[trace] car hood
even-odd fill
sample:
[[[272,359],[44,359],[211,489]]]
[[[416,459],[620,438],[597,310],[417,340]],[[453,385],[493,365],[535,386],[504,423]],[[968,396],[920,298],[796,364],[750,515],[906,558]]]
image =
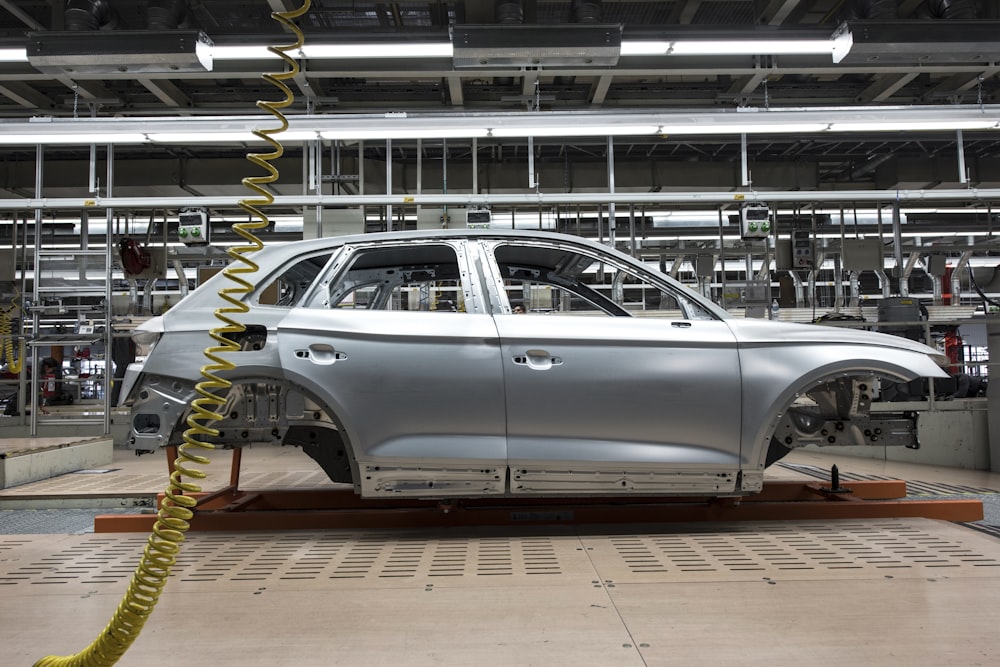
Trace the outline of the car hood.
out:
[[[847,344],[873,346],[907,350],[928,355],[940,366],[947,365],[948,361],[946,356],[937,350],[922,343],[899,336],[838,326],[810,324],[801,324],[779,321],[734,318],[725,320],[740,344],[760,344],[805,343],[829,345]]]

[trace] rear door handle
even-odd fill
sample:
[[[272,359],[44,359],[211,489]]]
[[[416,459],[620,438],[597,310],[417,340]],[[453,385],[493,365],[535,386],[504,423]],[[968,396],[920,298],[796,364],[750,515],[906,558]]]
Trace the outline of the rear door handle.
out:
[[[681,328],[689,328],[692,326],[691,322],[683,321],[672,321],[671,324],[672,327]]]
[[[306,359],[318,365],[330,365],[341,360],[348,359],[345,353],[337,351],[334,347],[328,344],[317,344],[310,345],[307,349],[298,349],[294,351],[295,358]]]

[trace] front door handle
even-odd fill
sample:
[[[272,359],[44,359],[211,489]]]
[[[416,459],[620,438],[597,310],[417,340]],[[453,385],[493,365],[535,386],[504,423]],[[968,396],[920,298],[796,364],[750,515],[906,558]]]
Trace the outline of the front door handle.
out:
[[[538,349],[526,350],[525,354],[513,357],[513,362],[518,365],[525,365],[534,370],[548,370],[563,363],[561,358],[550,355],[547,351]]]
[[[685,321],[672,321],[671,324],[672,327],[681,328],[689,328],[692,326],[691,322]]]

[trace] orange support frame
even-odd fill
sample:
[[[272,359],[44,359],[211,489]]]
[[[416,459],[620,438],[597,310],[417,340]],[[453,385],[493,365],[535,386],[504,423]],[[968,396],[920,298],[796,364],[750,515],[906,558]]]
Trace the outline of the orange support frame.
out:
[[[478,498],[440,501],[404,499],[362,499],[350,490],[288,490],[240,491],[234,485],[210,494],[199,494],[198,511],[190,526],[193,531],[236,531],[308,529],[387,529],[564,524],[709,522],[713,521],[824,520],[917,517],[963,522],[983,519],[982,501],[970,499],[940,500],[906,500],[906,482],[896,480],[852,481],[850,491],[832,493],[817,482],[770,482],[759,495],[740,497]],[[150,531],[156,516],[151,515],[108,515],[95,517],[95,533]]]
[[[193,531],[235,531],[309,529],[392,529],[437,527],[612,523],[616,524],[724,521],[817,520],[920,517],[957,522],[982,520],[982,501],[970,499],[938,500],[906,499],[906,482],[899,480],[852,481],[849,488],[831,490],[819,482],[778,481],[766,483],[761,493],[739,497],[681,497],[639,496],[635,497],[485,498],[444,500],[384,499],[361,499],[351,490],[275,490],[245,491],[238,489],[242,449],[235,448],[232,457],[229,485],[214,492],[198,494],[198,509],[190,524]],[[100,515],[95,518],[94,530],[98,533],[150,531],[157,517],[146,515]],[[167,446],[168,470],[172,475],[178,448]]]

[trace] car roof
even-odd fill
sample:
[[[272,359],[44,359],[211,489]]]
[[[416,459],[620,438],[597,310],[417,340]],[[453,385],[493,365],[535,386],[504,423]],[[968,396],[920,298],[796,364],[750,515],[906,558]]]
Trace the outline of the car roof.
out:
[[[495,229],[475,229],[458,228],[448,229],[412,230],[368,233],[319,238],[268,245],[255,255],[263,260],[281,262],[288,258],[302,254],[336,248],[345,245],[385,242],[460,239],[485,239],[489,238],[529,240],[533,239],[553,241],[589,247],[595,250],[612,253],[626,260],[630,258],[611,247],[582,237],[559,233],[537,230]]]
[[[249,256],[267,271],[299,256],[340,248],[346,245],[407,241],[427,241],[457,239],[502,239],[541,240],[579,247],[585,247],[597,252],[609,254],[626,264],[642,266],[641,262],[610,246],[582,237],[561,233],[538,230],[500,229],[475,229],[458,228],[448,229],[409,230],[358,234],[328,237],[268,245]],[[214,296],[208,293],[208,285],[222,279],[222,272],[207,283],[184,299],[190,305],[214,302]],[[693,290],[687,289],[687,297],[700,304],[723,320],[729,315],[721,308]],[[660,274],[663,279],[680,287],[685,287],[668,276]]]

